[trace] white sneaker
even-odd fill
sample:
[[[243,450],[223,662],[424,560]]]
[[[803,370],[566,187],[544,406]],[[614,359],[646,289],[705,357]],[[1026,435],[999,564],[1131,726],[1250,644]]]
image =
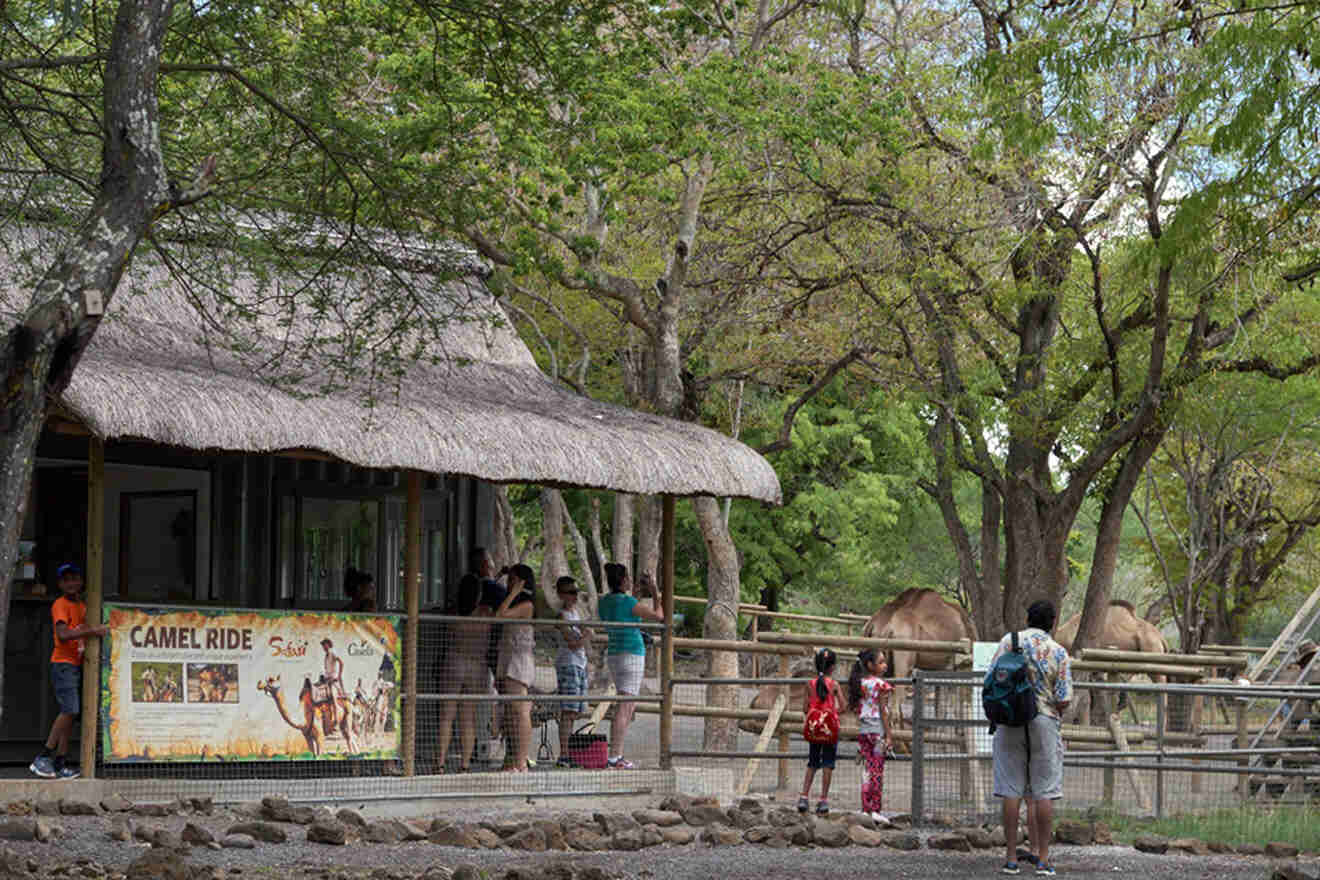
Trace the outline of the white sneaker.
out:
[[[882,827],[890,827],[893,823],[880,812],[872,812],[869,815],[877,826]]]

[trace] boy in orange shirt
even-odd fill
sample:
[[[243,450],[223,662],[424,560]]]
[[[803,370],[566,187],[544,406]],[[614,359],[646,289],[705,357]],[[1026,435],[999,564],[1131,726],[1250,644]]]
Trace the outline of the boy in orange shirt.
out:
[[[53,724],[44,748],[29,766],[32,773],[44,778],[74,779],[81,773],[65,764],[73,722],[80,712],[81,670],[85,639],[90,636],[104,636],[110,631],[104,625],[86,625],[86,607],[80,596],[83,585],[82,571],[76,564],[66,563],[59,566],[56,572],[57,584],[62,594],[52,605],[51,613],[54,632],[51,659],[51,677],[60,712]]]

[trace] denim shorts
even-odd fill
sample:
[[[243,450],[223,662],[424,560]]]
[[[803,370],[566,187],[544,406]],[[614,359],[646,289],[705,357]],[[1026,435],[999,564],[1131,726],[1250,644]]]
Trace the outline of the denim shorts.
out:
[[[74,664],[55,662],[51,664],[51,678],[60,714],[80,715],[81,668]]]
[[[578,696],[586,694],[587,686],[587,676],[585,667],[568,664],[556,666],[557,683],[558,687],[557,694],[565,696]],[[561,711],[580,714],[586,711],[586,702],[564,701],[559,704]]]

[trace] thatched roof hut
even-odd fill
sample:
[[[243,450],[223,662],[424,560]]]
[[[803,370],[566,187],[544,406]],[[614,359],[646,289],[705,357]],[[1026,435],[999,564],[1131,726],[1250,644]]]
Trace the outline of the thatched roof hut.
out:
[[[345,294],[338,324],[327,330],[325,290],[370,289],[380,281],[375,269],[341,273],[317,296],[304,297],[293,311],[263,313],[255,304],[238,330],[218,331],[215,317],[226,309],[198,310],[195,290],[184,291],[159,262],[140,259],[131,267],[59,404],[60,413],[100,438],[141,440],[191,449],[260,452],[314,451],[358,466],[465,475],[489,481],[571,485],[647,494],[735,496],[777,502],[781,497],[777,475],[765,459],[743,444],[706,428],[587,399],[551,381],[540,369],[477,274],[427,284],[427,295],[444,317],[443,338],[430,340],[424,358],[409,362],[382,387],[352,374],[326,389],[322,373],[342,364],[313,356],[292,366],[285,356],[277,382],[253,367],[284,351],[296,351],[315,335],[341,336],[353,328],[354,297]],[[257,305],[272,285],[236,271],[226,283]],[[9,324],[30,292],[0,287],[0,312]],[[25,273],[7,272],[11,285]]]

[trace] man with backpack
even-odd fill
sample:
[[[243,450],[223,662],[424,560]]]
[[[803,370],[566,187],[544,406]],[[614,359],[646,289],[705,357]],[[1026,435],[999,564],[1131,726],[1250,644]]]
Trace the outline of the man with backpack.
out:
[[[1056,873],[1049,859],[1049,844],[1052,836],[1053,801],[1062,798],[1063,762],[1062,713],[1072,698],[1072,682],[1068,652],[1050,637],[1056,621],[1056,609],[1048,600],[1034,602],[1027,611],[1027,629],[1004,635],[991,661],[983,690],[983,704],[994,734],[992,752],[995,796],[1001,798],[1007,856],[1000,873],[1019,874],[1017,838],[1021,800],[1028,799],[1029,833],[1038,875],[1052,876]]]

